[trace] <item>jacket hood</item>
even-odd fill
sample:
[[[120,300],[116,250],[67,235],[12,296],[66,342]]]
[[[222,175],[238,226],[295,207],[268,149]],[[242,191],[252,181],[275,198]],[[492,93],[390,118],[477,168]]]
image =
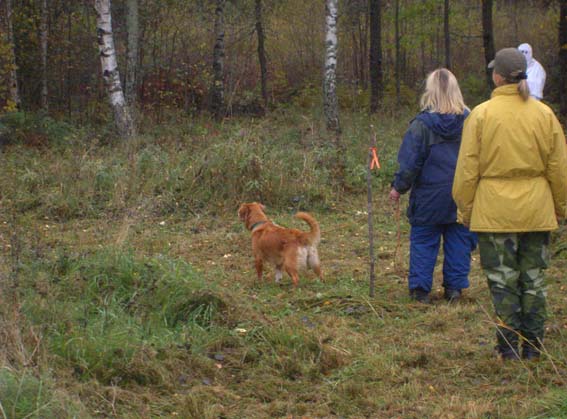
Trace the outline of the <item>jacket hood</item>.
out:
[[[533,51],[531,45],[527,43],[523,43],[518,46],[518,49],[525,57],[528,65],[532,63],[533,59]]]
[[[448,114],[434,113],[425,111],[420,113],[416,118],[422,122],[433,132],[446,140],[459,140],[462,132],[464,121],[470,112],[467,109],[464,114],[459,115],[455,114]]]

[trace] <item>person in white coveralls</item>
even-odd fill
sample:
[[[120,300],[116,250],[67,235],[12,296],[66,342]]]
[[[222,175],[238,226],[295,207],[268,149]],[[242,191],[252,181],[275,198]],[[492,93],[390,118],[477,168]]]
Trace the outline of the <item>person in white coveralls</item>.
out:
[[[527,81],[530,93],[531,96],[539,100],[543,99],[543,91],[546,79],[546,73],[542,65],[537,60],[533,58],[533,53],[531,45],[527,43],[524,43],[518,46],[518,50],[525,56],[527,63]]]

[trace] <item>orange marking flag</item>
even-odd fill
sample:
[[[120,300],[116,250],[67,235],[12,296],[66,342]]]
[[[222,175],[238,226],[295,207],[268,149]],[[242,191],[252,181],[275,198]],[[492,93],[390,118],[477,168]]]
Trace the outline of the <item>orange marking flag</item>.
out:
[[[376,147],[371,147],[370,150],[372,154],[370,165],[370,169],[375,169],[373,168],[381,169],[377,153],[377,151]]]

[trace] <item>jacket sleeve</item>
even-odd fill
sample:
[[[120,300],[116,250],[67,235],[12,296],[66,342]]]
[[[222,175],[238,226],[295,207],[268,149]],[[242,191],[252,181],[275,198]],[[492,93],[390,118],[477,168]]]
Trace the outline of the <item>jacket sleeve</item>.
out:
[[[547,164],[546,173],[546,177],[550,185],[553,197],[556,215],[560,218],[565,218],[567,215],[567,147],[565,137],[563,131],[559,122],[553,113],[551,114],[552,136],[552,149]]]
[[[398,155],[398,160],[399,168],[395,175],[392,185],[397,192],[404,194],[411,188],[421,172],[421,170],[427,157],[427,151],[425,137],[425,130],[427,129],[422,122],[414,119],[410,124],[410,126],[404,136]]]
[[[453,198],[457,206],[457,221],[466,225],[470,225],[470,221],[475,194],[480,177],[479,163],[481,123],[478,113],[473,110],[464,123],[461,144],[457,161],[452,191]]]

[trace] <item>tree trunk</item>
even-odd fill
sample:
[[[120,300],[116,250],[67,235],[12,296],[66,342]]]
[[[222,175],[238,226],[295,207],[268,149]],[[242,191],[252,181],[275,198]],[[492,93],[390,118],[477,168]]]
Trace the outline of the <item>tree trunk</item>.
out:
[[[127,67],[125,85],[125,95],[128,104],[134,109],[137,101],[137,97],[139,52],[139,21],[138,0],[127,0],[127,6],[128,10],[127,15],[127,34],[128,38],[127,43]]]
[[[72,11],[71,6],[69,3],[67,6],[67,40],[66,45],[67,49],[66,54],[66,87],[67,109],[67,114],[69,119],[71,119],[73,107],[72,102],[72,74],[73,74],[71,61],[72,59],[72,49],[73,45],[72,38]]]
[[[21,100],[19,90],[17,74],[17,68],[15,50],[15,43],[12,18],[12,0],[5,0],[6,14],[7,32],[10,51],[9,50],[10,55],[9,59],[10,63],[9,84],[10,101],[8,104],[8,109],[13,110],[21,109]]]
[[[364,18],[364,26],[361,25],[362,27],[359,38],[360,40],[360,78],[362,81],[362,87],[364,90],[368,89],[368,85],[370,74],[366,78],[366,66],[369,65],[366,61],[369,56],[370,53],[368,49],[368,29],[370,25],[370,14],[367,7],[366,12]]]
[[[325,63],[324,86],[324,111],[326,119],[326,124],[328,129],[340,133],[338,103],[336,89],[336,78],[337,56],[338,45],[337,30],[338,4],[338,0],[326,0],[326,50]]]
[[[370,110],[371,114],[377,112],[379,106],[381,101],[383,86],[382,54],[381,35],[381,0],[370,0],[370,43],[369,68],[371,91]]]
[[[357,87],[362,83],[361,70],[360,72],[359,66],[361,59],[359,56],[360,52],[359,51],[360,43],[357,37],[354,25],[351,27],[352,49],[352,58],[351,56],[352,64],[352,69],[353,79]]]
[[[360,44],[359,62],[358,67],[360,71],[360,79],[362,82],[362,87],[365,91],[368,87],[368,81],[366,75],[366,66],[370,64],[366,62],[369,53],[368,46],[368,39],[369,17],[369,11],[367,7],[364,14],[364,21],[358,18],[359,35],[358,39]]]
[[[332,168],[335,178],[344,189],[345,184],[345,173],[346,169],[345,148],[341,138],[341,129],[339,119],[338,99],[336,89],[336,76],[338,45],[337,29],[338,11],[338,0],[326,0],[326,49],[325,60],[324,89],[324,112],[326,119],[326,128],[334,133],[334,143],[336,155],[336,162]]]
[[[566,124],[567,124],[567,0],[561,0],[560,5],[559,41],[560,46],[559,57],[560,85],[559,89],[560,95],[560,112]]]
[[[115,122],[120,136],[125,139],[132,137],[135,133],[135,127],[128,107],[125,101],[120,79],[113,36],[111,15],[110,0],[95,0],[95,9],[97,13],[97,38],[100,54],[102,74],[109,96],[110,105],[113,109]]]
[[[224,94],[224,58],[225,54],[224,49],[224,12],[225,0],[217,0],[217,3],[215,11],[215,19],[214,30],[216,39],[215,40],[213,55],[213,85],[211,91],[211,106],[212,112],[217,118],[221,118],[225,115]]]
[[[450,7],[449,0],[445,0],[444,5],[444,29],[445,51],[445,66],[447,69],[451,69],[451,63],[450,42],[450,27],[449,23],[450,13]]]
[[[401,51],[400,39],[400,35],[399,24],[400,26],[399,17],[400,7],[399,0],[395,0],[395,63],[395,76],[396,98],[396,102],[399,107],[400,103],[400,77],[401,79],[400,70]]]
[[[267,84],[267,66],[265,50],[265,35],[263,26],[262,11],[262,0],[256,0],[255,5],[256,26],[256,30],[258,39],[258,55],[260,67],[261,83],[261,90],[264,106],[267,110],[268,103]]]
[[[40,99],[41,97],[41,107],[44,112],[47,113],[49,109],[48,92],[48,68],[47,64],[48,52],[48,0],[41,0],[41,11],[40,34],[41,58],[41,67],[42,73]]]
[[[495,53],[492,18],[492,14],[493,4],[492,0],[482,0],[482,20],[483,42],[485,61],[485,69],[487,81],[487,85],[491,91],[493,87],[492,75],[492,71],[486,66],[494,59]]]

